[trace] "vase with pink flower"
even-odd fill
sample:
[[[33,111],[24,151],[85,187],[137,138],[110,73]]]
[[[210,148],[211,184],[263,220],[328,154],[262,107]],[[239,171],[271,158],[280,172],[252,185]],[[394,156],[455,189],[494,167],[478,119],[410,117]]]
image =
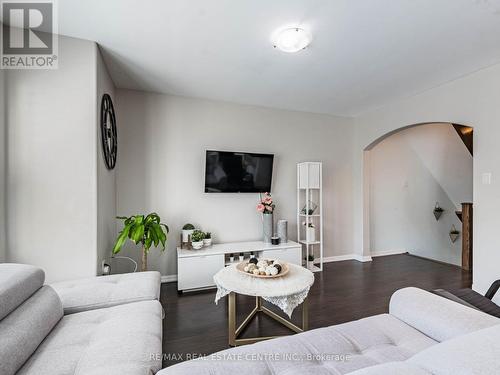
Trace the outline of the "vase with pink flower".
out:
[[[263,222],[263,241],[266,243],[271,243],[271,238],[273,235],[273,214],[275,207],[271,194],[266,192],[261,197],[260,201],[256,207],[258,212],[262,214]]]

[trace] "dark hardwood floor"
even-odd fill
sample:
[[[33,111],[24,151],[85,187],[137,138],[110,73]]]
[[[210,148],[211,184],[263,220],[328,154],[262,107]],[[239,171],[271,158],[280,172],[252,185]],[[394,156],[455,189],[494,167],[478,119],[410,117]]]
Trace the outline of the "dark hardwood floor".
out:
[[[398,289],[409,286],[413,286],[428,290],[439,288],[447,289],[471,287],[471,274],[457,267],[407,255],[395,255],[375,258],[371,262],[363,263],[356,261],[349,261],[326,263],[322,273],[315,273],[315,282],[309,294],[309,323],[310,329],[332,325],[386,312],[391,294]],[[189,293],[178,295],[176,283],[162,284],[160,299],[166,313],[163,325],[163,350],[166,356],[163,367],[197,356],[211,353],[228,348],[227,325],[227,297],[220,301],[218,305],[214,304],[215,290]],[[289,334],[288,330],[266,316],[258,315],[257,319],[246,329],[243,336],[272,335]],[[255,299],[250,297],[237,296],[237,311],[240,321],[254,307]],[[292,317],[294,322],[300,325],[300,307],[295,310]]]

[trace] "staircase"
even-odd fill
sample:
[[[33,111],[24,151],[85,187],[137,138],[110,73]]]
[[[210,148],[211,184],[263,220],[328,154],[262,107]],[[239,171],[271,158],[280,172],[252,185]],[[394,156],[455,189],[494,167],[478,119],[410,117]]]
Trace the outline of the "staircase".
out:
[[[471,155],[472,157],[473,155],[473,128],[471,127],[456,124],[452,124],[455,130],[458,134],[469,151]]]

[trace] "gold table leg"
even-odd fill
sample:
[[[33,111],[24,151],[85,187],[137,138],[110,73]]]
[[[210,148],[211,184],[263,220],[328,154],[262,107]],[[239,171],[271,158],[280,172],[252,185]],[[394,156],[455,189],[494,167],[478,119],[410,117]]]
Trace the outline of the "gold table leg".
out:
[[[234,347],[240,345],[249,344],[274,338],[280,336],[262,336],[250,338],[243,338],[237,339],[243,330],[252,320],[259,311],[265,314],[296,333],[305,332],[308,328],[308,310],[307,297],[302,304],[302,329],[290,321],[284,318],[262,305],[262,301],[260,297],[256,297],[256,303],[254,308],[238,327],[236,329],[236,296],[234,292],[231,292],[228,297],[228,321],[229,341],[229,345]]]
[[[232,346],[236,346],[236,322],[235,297],[235,293],[231,292],[228,297],[228,318],[229,340],[229,345]]]
[[[302,329],[303,331],[307,331],[308,329],[308,300],[306,296],[302,304]]]

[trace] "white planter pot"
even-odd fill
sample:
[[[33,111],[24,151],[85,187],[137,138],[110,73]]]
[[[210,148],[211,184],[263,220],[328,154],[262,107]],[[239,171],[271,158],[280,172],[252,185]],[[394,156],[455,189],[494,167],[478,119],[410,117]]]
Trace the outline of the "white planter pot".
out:
[[[311,243],[316,241],[315,232],[315,228],[307,227],[306,230],[306,242]]]
[[[199,241],[197,242],[192,242],[192,248],[196,250],[201,249],[203,246],[203,241]]]
[[[211,246],[212,242],[212,239],[210,238],[208,239],[204,239],[203,241],[203,245],[206,246]]]
[[[194,230],[184,230],[183,228],[182,233],[182,242],[189,242],[189,236],[193,234]]]

